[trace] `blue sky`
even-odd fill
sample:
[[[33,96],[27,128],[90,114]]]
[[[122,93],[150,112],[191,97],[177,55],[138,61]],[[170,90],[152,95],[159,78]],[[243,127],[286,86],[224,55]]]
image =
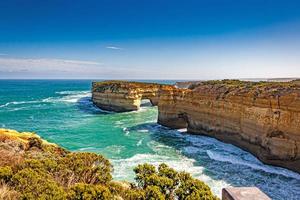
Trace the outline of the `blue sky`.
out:
[[[172,0],[52,0],[1,0],[0,5],[0,78],[48,78],[135,79],[202,79],[300,77],[300,1],[256,0],[188,0],[182,1]]]

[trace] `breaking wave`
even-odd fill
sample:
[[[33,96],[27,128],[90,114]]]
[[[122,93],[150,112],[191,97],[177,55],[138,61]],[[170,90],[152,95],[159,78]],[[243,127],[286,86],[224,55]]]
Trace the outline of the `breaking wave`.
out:
[[[49,97],[39,100],[20,101],[16,101],[8,102],[4,104],[0,105],[0,108],[3,108],[15,105],[30,104],[50,103],[66,102],[67,103],[75,103],[79,101],[81,99],[87,97],[91,97],[91,92],[89,91],[63,91],[61,92],[55,92],[63,96],[53,97]]]
[[[224,181],[220,180],[215,180],[211,178],[203,173],[204,169],[203,167],[194,165],[195,160],[183,156],[179,158],[172,158],[168,156],[161,155],[155,154],[137,154],[132,157],[125,159],[120,159],[112,160],[114,167],[113,178],[119,180],[128,180],[134,181],[134,175],[133,168],[140,164],[146,163],[150,163],[157,167],[159,164],[164,163],[168,164],[171,167],[179,171],[185,171],[192,174],[195,177],[203,181],[208,184],[211,188],[214,194],[221,196],[221,188],[229,186],[229,184]]]
[[[0,105],[0,108],[9,107],[7,106],[13,105],[28,104],[33,104],[42,102],[40,101],[18,101],[20,102],[16,101],[12,101],[14,102],[8,102],[4,104]]]
[[[226,162],[237,165],[241,165],[249,167],[256,170],[260,170],[265,172],[275,174],[282,175],[286,177],[293,178],[300,180],[300,176],[298,173],[292,172],[292,171],[277,167],[265,165],[258,162],[249,162],[240,158],[239,156],[231,155],[226,155],[210,150],[208,150],[207,153],[209,157],[213,160],[224,162]]]
[[[64,96],[60,97],[50,97],[42,100],[42,102],[56,103],[59,102],[75,103],[79,101],[81,99],[87,97],[91,97],[91,92],[89,91],[62,91],[60,92],[56,92],[56,93]]]

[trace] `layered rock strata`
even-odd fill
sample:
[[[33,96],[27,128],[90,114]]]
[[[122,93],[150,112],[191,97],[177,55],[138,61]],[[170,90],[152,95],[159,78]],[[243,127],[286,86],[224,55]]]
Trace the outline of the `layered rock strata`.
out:
[[[147,98],[155,98],[156,104],[158,101],[158,123],[171,128],[187,128],[189,133],[207,135],[218,139],[225,142],[230,143],[250,152],[266,163],[287,168],[295,171],[300,172],[300,84],[296,81],[284,83],[264,82],[244,82],[232,80],[216,81],[199,82],[191,84],[185,89],[172,86],[151,86],[152,89],[146,89],[148,86],[125,82],[109,84],[109,82],[95,84],[93,86],[93,101],[103,109],[109,108],[111,110],[124,111],[138,108],[140,101],[143,97],[143,91],[152,91],[154,95]]]
[[[168,87],[167,85],[163,85],[150,83],[130,82],[124,81],[105,81],[103,82],[94,82],[92,88],[92,100],[95,105],[102,109],[106,110],[119,112],[130,111],[134,111],[139,109],[143,99],[149,99],[152,105],[157,105],[159,97],[158,96],[158,91],[164,87]]]

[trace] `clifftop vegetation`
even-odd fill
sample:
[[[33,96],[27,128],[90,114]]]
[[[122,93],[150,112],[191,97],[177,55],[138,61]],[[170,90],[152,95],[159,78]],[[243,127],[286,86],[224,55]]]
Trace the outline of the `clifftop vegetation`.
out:
[[[120,182],[112,180],[111,174],[113,167],[107,159],[100,155],[93,153],[72,153],[54,144],[48,143],[33,133],[19,133],[15,131],[0,129],[0,200],[24,199],[33,200],[39,199],[42,200],[50,199],[67,200],[94,200],[98,199],[109,200],[113,199],[118,200],[126,199],[131,200],[145,200],[184,199],[188,200],[199,199],[217,199],[206,184],[199,180],[192,178],[190,174],[183,172],[178,172],[162,163],[158,168],[149,164],[138,165],[134,170],[136,174],[136,183]]]

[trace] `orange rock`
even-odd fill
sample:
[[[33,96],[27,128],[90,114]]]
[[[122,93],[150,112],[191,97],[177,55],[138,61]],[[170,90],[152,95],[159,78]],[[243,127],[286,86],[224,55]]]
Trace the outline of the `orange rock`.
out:
[[[223,81],[192,82],[189,84],[183,84],[185,89],[174,86],[148,83],[142,83],[122,81],[110,81],[93,83],[93,102],[102,109],[117,111],[129,111],[139,109],[140,104],[142,99],[150,99],[153,104],[158,106],[158,123],[171,128],[187,128],[188,132],[195,134],[201,134],[214,137],[224,142],[228,142],[248,151],[255,155],[261,160],[266,163],[283,167],[300,172],[300,86],[299,81],[287,82],[246,82],[235,80],[225,80]]]

